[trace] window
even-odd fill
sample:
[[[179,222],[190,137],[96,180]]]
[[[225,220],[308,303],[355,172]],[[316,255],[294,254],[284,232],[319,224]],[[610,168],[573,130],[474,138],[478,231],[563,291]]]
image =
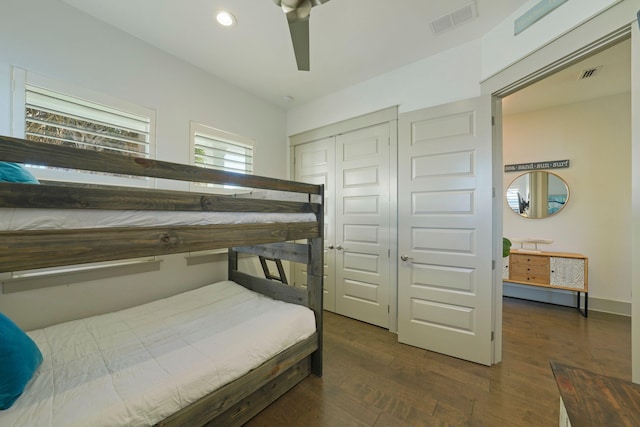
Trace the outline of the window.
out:
[[[193,122],[191,122],[191,140],[193,160],[192,163],[197,166],[246,174],[253,174],[254,142],[252,139],[229,133]],[[201,183],[194,184],[199,187],[221,188],[220,185]],[[237,188],[232,186],[223,186],[228,189]]]
[[[71,146],[88,150],[105,151],[130,156],[153,158],[155,151],[155,111],[99,93],[80,88],[17,68],[13,68],[12,117],[12,132],[14,136],[62,146]],[[57,267],[9,273],[0,275],[0,283],[3,293],[87,281],[103,278],[158,270],[160,261],[152,257]],[[126,176],[31,165],[26,165],[39,180],[61,181],[105,185],[117,185],[141,187],[152,187],[153,180],[143,177]]]
[[[506,199],[509,206],[515,213],[521,213],[520,210],[520,197],[521,197],[517,188],[509,188],[506,193]]]
[[[31,140],[91,150],[118,153],[125,156],[152,157],[154,120],[155,115],[153,111],[138,106],[128,105],[122,101],[108,98],[107,96],[72,87],[16,68],[14,72],[14,134]],[[149,179],[140,177],[122,176],[28,165],[39,179],[117,185],[150,186]]]

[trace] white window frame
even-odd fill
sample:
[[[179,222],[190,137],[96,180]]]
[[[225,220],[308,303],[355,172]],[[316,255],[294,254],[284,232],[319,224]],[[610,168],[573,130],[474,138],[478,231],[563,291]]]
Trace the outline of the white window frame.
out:
[[[105,108],[142,117],[149,119],[148,158],[155,158],[156,152],[155,132],[156,124],[156,114],[154,110],[144,107],[97,92],[43,76],[17,67],[13,67],[12,96],[12,134],[16,137],[25,138],[26,128],[25,124],[26,90],[27,86],[38,87],[89,103],[99,105]],[[116,176],[97,173],[85,173],[79,171],[37,167],[27,167],[38,179],[45,180],[104,185],[113,185],[148,188],[155,187],[155,179],[142,177],[132,177]]]
[[[70,97],[118,111],[149,118],[148,158],[156,158],[156,114],[154,110],[140,106],[106,95],[43,76],[14,66],[12,72],[12,109],[11,132],[14,137],[24,138],[26,127],[25,117],[27,85],[38,87]],[[4,273],[0,274],[1,293],[6,293],[88,281],[123,275],[155,271],[160,268],[160,257],[147,257],[63,266]],[[87,184],[112,185],[147,188],[156,187],[155,178],[133,178],[70,170],[51,169],[26,165],[39,180],[61,181]]]
[[[235,134],[192,121],[190,123],[190,164],[206,168],[195,161],[196,139],[196,135],[207,137],[221,142],[236,145],[242,145],[251,149],[252,164],[252,170],[246,173],[250,175],[254,173],[255,169],[256,148],[254,139]],[[246,193],[251,192],[251,189],[242,187],[226,186],[211,184],[206,185],[190,182],[190,190],[197,192],[211,192],[223,194]],[[212,169],[232,171],[236,170],[221,168],[209,167]]]

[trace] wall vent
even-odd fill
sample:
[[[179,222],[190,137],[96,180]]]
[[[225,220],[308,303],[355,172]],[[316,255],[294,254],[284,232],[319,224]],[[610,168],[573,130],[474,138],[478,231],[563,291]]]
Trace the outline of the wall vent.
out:
[[[596,77],[599,73],[603,66],[599,66],[597,67],[593,67],[582,71],[578,79],[579,80],[581,80]]]
[[[476,2],[474,1],[450,13],[436,19],[431,22],[431,28],[434,34],[438,35],[455,27],[463,24],[477,17],[477,11]]]

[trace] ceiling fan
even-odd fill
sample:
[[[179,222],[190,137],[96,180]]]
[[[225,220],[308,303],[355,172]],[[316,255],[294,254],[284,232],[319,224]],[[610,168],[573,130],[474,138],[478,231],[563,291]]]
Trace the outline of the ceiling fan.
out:
[[[330,0],[273,0],[276,5],[281,7],[287,18],[297,64],[299,70],[310,71],[309,34],[309,20],[311,8],[320,5]]]

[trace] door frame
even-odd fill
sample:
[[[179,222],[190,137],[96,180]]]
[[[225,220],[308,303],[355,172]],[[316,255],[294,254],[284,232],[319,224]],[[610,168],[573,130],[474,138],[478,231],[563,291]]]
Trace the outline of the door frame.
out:
[[[397,334],[397,322],[398,316],[397,305],[397,270],[398,266],[397,211],[397,187],[398,115],[398,106],[397,105],[366,114],[289,136],[289,177],[293,177],[295,169],[295,146],[380,124],[389,123],[389,147],[390,151],[389,166],[389,202],[390,206],[389,213],[389,243],[390,247],[389,296],[389,331]]]
[[[533,52],[524,58],[481,82],[481,94],[492,95],[492,112],[495,122],[493,139],[492,143],[494,151],[493,163],[494,189],[502,189],[502,145],[501,120],[502,116],[501,105],[502,98],[511,94],[589,56],[606,49],[630,37],[632,41],[632,55],[631,76],[640,74],[640,22],[636,22],[637,6],[632,6],[631,1],[622,1],[593,17]],[[640,146],[640,119],[632,115],[632,259],[640,257],[640,183]],[[640,265],[632,265],[632,361],[633,381],[640,384]],[[494,344],[495,364],[501,360],[502,350],[502,281],[501,272],[497,267],[494,272],[496,295],[494,314],[494,329],[496,333],[496,340]],[[502,200],[499,194],[494,199],[494,242],[501,245],[502,235]],[[640,84],[632,79],[632,111],[640,111]]]

